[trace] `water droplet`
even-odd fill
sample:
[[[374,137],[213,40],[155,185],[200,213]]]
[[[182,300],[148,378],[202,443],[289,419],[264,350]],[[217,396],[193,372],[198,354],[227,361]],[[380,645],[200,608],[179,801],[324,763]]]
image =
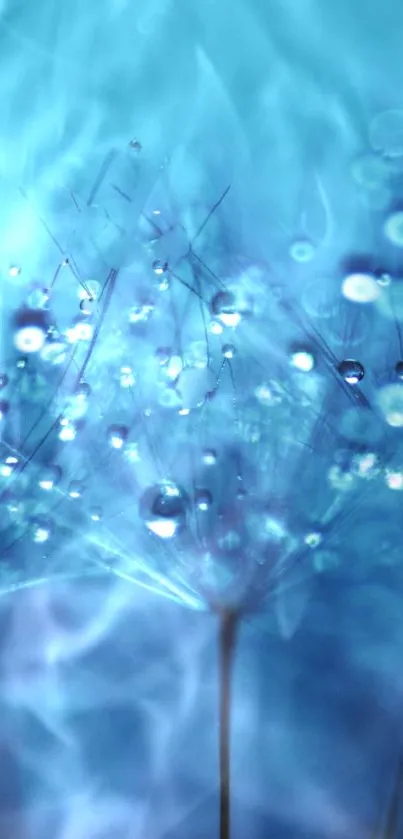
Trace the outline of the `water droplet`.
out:
[[[311,372],[314,368],[315,364],[315,360],[314,355],[308,349],[302,348],[294,348],[290,356],[290,361],[291,365],[300,371],[306,373]]]
[[[50,491],[60,482],[61,476],[61,468],[55,465],[45,467],[41,470],[38,482],[40,488],[46,491]]]
[[[77,432],[76,426],[69,420],[64,416],[60,421],[60,429],[58,435],[59,439],[64,442],[70,442],[74,440],[76,436]]]
[[[186,519],[188,504],[188,498],[184,490],[174,482],[164,481],[151,487],[144,493],[139,506],[140,515],[149,531],[163,539],[169,539],[177,535],[186,525]]]
[[[201,511],[207,511],[211,507],[212,503],[212,496],[209,490],[205,489],[198,489],[195,494],[195,501],[197,509]]]
[[[17,468],[19,464],[19,461],[17,457],[13,455],[7,455],[4,459],[0,465],[0,475],[6,478],[10,477]]]
[[[403,211],[399,211],[391,214],[387,219],[384,226],[384,231],[386,236],[390,241],[393,244],[398,247],[403,247]]]
[[[81,380],[77,386],[76,390],[74,395],[76,399],[81,400],[86,400],[90,397],[91,393],[91,386],[87,383]]]
[[[96,308],[96,301],[91,297],[86,297],[81,300],[80,305],[80,309],[83,314],[87,316],[91,316],[94,312]]]
[[[38,309],[45,309],[49,302],[50,297],[50,293],[49,289],[43,288],[37,288],[32,291],[28,296],[27,301],[29,308],[33,310]]]
[[[315,249],[313,244],[309,240],[301,239],[293,242],[289,250],[290,256],[295,262],[302,263],[306,263],[311,262],[315,255]]]
[[[378,299],[381,293],[381,289],[375,277],[369,274],[361,273],[355,273],[347,276],[342,283],[342,293],[347,299],[359,304],[371,303]]]
[[[369,480],[377,476],[380,470],[380,461],[378,456],[375,452],[367,451],[357,452],[352,459],[352,472],[359,477]]]
[[[103,513],[102,508],[100,507],[92,507],[89,512],[90,516],[90,517],[94,522],[98,522],[102,519]]]
[[[108,429],[107,436],[109,445],[113,448],[117,450],[121,450],[124,446],[128,437],[129,430],[126,426],[120,425],[111,425]]]
[[[154,272],[157,276],[161,276],[167,272],[169,267],[167,262],[164,262],[160,260],[155,260],[152,265],[152,268]]]
[[[68,350],[66,343],[60,340],[50,340],[48,339],[44,345],[40,353],[41,359],[45,362],[56,366],[57,365],[62,364],[66,361]]]
[[[403,384],[398,383],[396,384],[391,384],[381,388],[378,394],[378,403],[386,421],[391,427],[398,428],[403,428]]]
[[[217,453],[214,449],[210,448],[203,451],[203,461],[205,465],[211,466],[216,464],[217,460]]]
[[[120,368],[119,381],[121,387],[126,389],[134,386],[136,382],[136,378],[134,372],[130,366],[123,366]]]
[[[349,384],[354,385],[358,383],[363,379],[365,372],[363,365],[359,361],[350,359],[346,359],[340,363],[338,367],[338,371],[342,378]]]
[[[236,353],[236,349],[234,345],[230,344],[224,344],[222,348],[222,352],[225,358],[230,359],[232,359]]]
[[[21,267],[20,267],[16,265],[11,265],[8,272],[10,277],[14,278],[18,277],[21,273]]]
[[[69,496],[73,499],[77,499],[81,497],[84,490],[84,485],[82,481],[78,480],[74,480],[69,483],[68,492]]]
[[[226,327],[236,328],[243,318],[251,314],[252,310],[251,300],[241,292],[238,293],[229,290],[219,292],[213,297],[210,306],[211,312],[215,319],[222,325]]]

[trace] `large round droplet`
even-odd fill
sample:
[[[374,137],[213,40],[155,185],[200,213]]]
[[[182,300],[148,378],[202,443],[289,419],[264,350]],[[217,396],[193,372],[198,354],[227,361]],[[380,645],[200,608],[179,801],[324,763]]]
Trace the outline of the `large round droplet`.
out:
[[[43,348],[46,339],[47,323],[45,314],[42,310],[22,309],[17,315],[15,323],[14,344],[19,351],[26,353],[32,353],[39,352]]]
[[[363,365],[359,361],[350,359],[346,359],[340,363],[338,367],[338,371],[342,378],[349,384],[354,385],[359,383],[363,379],[365,372]]]
[[[188,497],[185,491],[178,485],[169,481],[164,481],[149,488],[141,498],[139,508],[140,515],[149,531],[163,539],[171,539],[185,528],[188,505]]]
[[[238,326],[244,316],[251,314],[252,308],[251,300],[246,295],[241,292],[239,294],[229,290],[225,290],[217,293],[212,299],[210,308],[212,314],[216,320],[224,326],[234,328]]]

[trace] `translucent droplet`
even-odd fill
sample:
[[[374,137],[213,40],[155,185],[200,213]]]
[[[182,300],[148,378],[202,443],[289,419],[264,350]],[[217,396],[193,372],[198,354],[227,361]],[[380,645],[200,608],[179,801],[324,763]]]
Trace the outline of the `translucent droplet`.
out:
[[[139,509],[140,515],[149,531],[162,539],[169,539],[175,536],[185,528],[188,505],[188,498],[184,490],[173,482],[165,481],[153,486],[146,491],[141,499]]]
[[[328,471],[328,480],[331,486],[338,491],[347,492],[353,488],[355,481],[355,476],[348,470],[337,464],[333,464]]]
[[[374,452],[367,451],[363,452],[359,452],[354,455],[352,461],[352,472],[359,477],[369,480],[377,476],[380,470],[380,463],[379,456]]]
[[[382,153],[390,157],[398,157],[403,155],[403,110],[393,109],[389,109],[378,114],[371,122],[369,130],[369,136],[371,145],[374,150]]]
[[[229,359],[233,358],[236,352],[236,348],[231,344],[224,344],[222,348],[222,352],[225,358]]]
[[[217,460],[217,453],[215,449],[209,448],[210,449],[205,449],[203,453],[203,461],[205,465],[211,466],[216,464]]]
[[[353,302],[365,304],[373,302],[380,296],[381,292],[380,286],[375,277],[369,274],[361,273],[355,273],[347,276],[342,283],[342,295]]]
[[[234,328],[238,326],[243,317],[251,313],[251,304],[246,298],[231,291],[221,291],[214,296],[211,302],[211,312],[215,319],[224,326]]]
[[[119,450],[123,448],[125,444],[129,434],[129,430],[126,426],[120,425],[111,425],[108,429],[107,435],[109,444],[113,449]]]
[[[77,386],[76,390],[74,395],[76,399],[81,400],[86,400],[90,397],[91,393],[91,386],[87,382],[81,381]]]
[[[195,501],[197,509],[201,511],[207,511],[211,507],[212,503],[212,496],[209,490],[205,489],[198,489],[195,494]]]
[[[95,522],[99,522],[102,518],[103,514],[102,509],[101,507],[92,507],[89,512],[91,520]]]
[[[291,365],[300,371],[306,373],[310,372],[314,369],[315,363],[315,359],[313,354],[309,350],[302,348],[296,348],[291,352],[290,357],[290,361]]]
[[[387,423],[392,427],[397,428],[403,427],[403,384],[397,383],[395,384],[391,384],[381,388],[378,394],[378,403]]]
[[[73,499],[77,499],[81,497],[83,493],[84,489],[84,485],[82,481],[78,480],[72,480],[69,485],[68,492],[69,496]]]
[[[102,287],[101,283],[96,280],[86,280],[85,285],[80,285],[78,288],[78,296],[80,300],[91,300],[96,301],[99,297],[102,291]]]
[[[154,272],[157,276],[161,276],[167,272],[169,268],[168,263],[160,260],[155,260],[153,263],[152,268]]]
[[[21,267],[16,265],[11,265],[8,272],[10,277],[14,278],[18,277],[21,273]]]
[[[85,319],[81,319],[77,318],[71,328],[66,329],[66,337],[69,343],[73,344],[81,341],[86,342],[90,341],[93,337],[94,329],[93,325]]]
[[[10,477],[17,468],[19,464],[18,458],[14,455],[7,455],[4,459],[0,464],[0,472],[1,476],[6,478]]]
[[[399,360],[396,364],[395,368],[396,376],[401,380],[403,380],[403,360]]]
[[[41,470],[38,482],[40,488],[46,491],[50,491],[60,482],[61,476],[61,471],[60,467],[54,465],[50,465],[52,466],[45,467]]]
[[[315,249],[313,244],[309,240],[301,239],[293,242],[289,250],[290,256],[294,261],[301,263],[306,263],[311,262],[315,255]]]
[[[74,440],[76,436],[77,432],[76,426],[70,421],[65,417],[60,420],[60,429],[58,435],[59,439],[64,442],[70,442]]]
[[[83,314],[87,316],[91,316],[94,312],[96,308],[96,301],[91,297],[86,297],[81,300],[80,305],[80,309]]]
[[[340,363],[338,367],[338,371],[342,378],[349,384],[354,385],[358,383],[363,379],[365,372],[363,365],[359,361],[350,359],[346,359]]]

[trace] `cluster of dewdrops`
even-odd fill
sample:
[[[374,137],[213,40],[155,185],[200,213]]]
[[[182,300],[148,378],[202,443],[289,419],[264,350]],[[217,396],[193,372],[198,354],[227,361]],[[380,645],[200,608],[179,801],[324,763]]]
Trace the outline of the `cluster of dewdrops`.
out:
[[[105,287],[98,279],[77,277],[77,312],[71,323],[61,331],[56,328],[50,315],[53,287],[61,271],[76,271],[70,261],[66,258],[59,266],[52,284],[47,288],[36,286],[30,290],[25,302],[15,313],[13,337],[15,349],[18,353],[17,366],[24,367],[32,357],[38,357],[44,363],[64,369],[77,346],[85,350],[93,340]],[[180,354],[167,347],[157,347],[155,354],[165,383],[161,404],[184,416],[200,411],[214,394],[217,384],[209,373],[205,346],[200,342]],[[186,527],[188,511],[191,504],[201,516],[210,510],[214,501],[211,490],[202,486],[194,488],[193,499],[181,485],[168,479],[148,487],[139,500],[139,513],[146,529],[159,540],[170,540]],[[242,323],[253,320],[253,293],[247,297],[233,286],[212,293],[206,314],[206,330],[221,341],[222,363],[229,365],[237,362],[237,331]],[[359,451],[336,452],[328,476],[329,485],[339,492],[349,491],[359,480],[380,479],[390,490],[403,490],[403,467],[385,465],[377,452],[365,447]],[[341,278],[339,297],[359,307],[377,307],[382,315],[390,316],[390,310],[403,320],[403,303],[389,275],[354,271]],[[389,429],[403,428],[403,358],[396,358],[387,382],[378,388],[376,409]],[[67,406],[57,420],[57,434],[60,444],[67,447],[79,436],[81,424],[88,410],[92,389],[85,377],[79,380]],[[307,341],[289,347],[289,367],[298,377],[317,376],[319,349]],[[114,451],[123,453],[127,461],[136,466],[141,457],[137,443],[130,440],[130,428],[121,423],[108,426],[105,443]],[[367,375],[360,358],[339,358],[333,372],[349,388],[358,390]],[[50,463],[40,467],[38,486],[45,496],[57,492],[62,480],[62,470],[58,464]],[[262,408],[279,405],[284,397],[277,383],[267,378],[255,388],[254,397]],[[24,469],[24,456],[9,448],[0,464],[0,477],[4,486]],[[396,249],[403,248],[403,211],[394,211],[386,217],[383,234]],[[164,294],[175,280],[175,275],[167,261],[152,260],[150,267],[159,293]],[[291,243],[288,255],[293,264],[309,264],[315,259],[315,245],[302,238]],[[144,326],[153,317],[155,302],[148,301],[127,308],[127,318],[131,327]],[[30,517],[30,530],[34,542],[45,543],[52,537],[52,522],[42,513]],[[136,388],[137,374],[130,363],[122,363],[118,370],[119,387],[128,393]],[[13,521],[25,519],[25,512],[20,503],[4,490],[8,513]],[[308,291],[310,314],[320,317],[323,291],[317,286]],[[73,479],[67,487],[67,495],[73,503],[81,499],[85,491],[85,482]],[[322,536],[319,528],[305,534],[305,544],[314,550],[321,546]],[[213,448],[201,452],[205,466],[216,466],[219,457]],[[91,507],[87,513],[94,524],[101,523],[105,512],[99,507]],[[16,264],[9,267],[9,281],[18,281],[23,269]],[[276,536],[280,524],[267,516],[267,531]],[[9,406],[6,397],[0,403],[0,418],[6,420]],[[9,382],[8,372],[0,374],[0,388],[6,393]],[[250,434],[250,443],[259,442],[259,429]],[[367,160],[358,171],[361,178],[370,166]],[[239,487],[239,499],[246,489]],[[392,305],[390,298],[392,286],[394,296]]]

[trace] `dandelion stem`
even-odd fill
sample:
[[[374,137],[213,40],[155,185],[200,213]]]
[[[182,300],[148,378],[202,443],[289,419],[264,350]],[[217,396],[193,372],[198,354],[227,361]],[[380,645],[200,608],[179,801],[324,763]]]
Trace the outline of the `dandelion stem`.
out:
[[[220,792],[220,839],[230,839],[230,800],[231,796],[230,779],[230,734],[231,712],[231,681],[233,657],[235,646],[237,622],[238,616],[234,611],[224,611],[220,619],[220,659],[219,664],[220,670],[219,674],[220,686],[219,737]]]

